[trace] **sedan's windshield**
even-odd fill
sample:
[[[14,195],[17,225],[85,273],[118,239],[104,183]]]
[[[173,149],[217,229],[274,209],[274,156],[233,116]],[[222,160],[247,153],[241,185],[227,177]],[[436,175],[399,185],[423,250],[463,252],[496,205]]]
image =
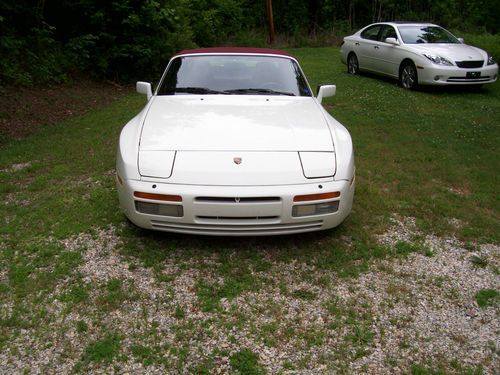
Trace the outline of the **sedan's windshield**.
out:
[[[461,42],[446,30],[440,27],[436,26],[399,26],[399,30],[403,40],[405,44],[435,43],[447,43],[458,44]]]
[[[208,94],[247,95],[262,95],[312,96],[308,86],[296,62],[290,59],[270,56],[232,55],[199,55],[197,56],[185,56],[174,59],[170,65],[158,92],[159,95]]]

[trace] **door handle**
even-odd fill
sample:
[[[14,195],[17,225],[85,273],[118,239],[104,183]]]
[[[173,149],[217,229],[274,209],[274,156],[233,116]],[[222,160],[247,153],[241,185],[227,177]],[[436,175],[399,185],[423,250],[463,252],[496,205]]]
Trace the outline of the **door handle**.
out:
[[[355,45],[358,46],[361,44],[359,42],[355,42]]]
[[[379,46],[374,46],[374,49],[379,49]]]

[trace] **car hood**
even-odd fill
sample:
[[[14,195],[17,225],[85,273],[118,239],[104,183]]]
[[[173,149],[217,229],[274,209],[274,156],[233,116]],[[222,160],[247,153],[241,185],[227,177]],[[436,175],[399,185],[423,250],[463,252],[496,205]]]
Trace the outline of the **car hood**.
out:
[[[325,118],[320,107],[312,97],[305,97],[226,95],[179,95],[175,96],[160,96],[154,97],[144,121],[140,142],[140,151],[310,151],[333,151],[332,137]]]
[[[475,47],[463,44],[421,44],[417,45],[411,45],[410,49],[417,53],[421,54],[426,53],[434,55],[438,55],[444,57],[453,61],[464,61],[485,60],[487,56],[485,52]]]

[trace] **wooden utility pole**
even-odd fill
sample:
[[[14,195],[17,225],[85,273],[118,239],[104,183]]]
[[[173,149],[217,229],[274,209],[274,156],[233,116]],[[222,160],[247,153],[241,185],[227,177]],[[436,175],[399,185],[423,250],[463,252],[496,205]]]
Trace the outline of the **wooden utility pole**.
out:
[[[269,42],[271,45],[274,44],[275,36],[274,24],[272,6],[272,0],[266,0],[267,17],[268,19]]]

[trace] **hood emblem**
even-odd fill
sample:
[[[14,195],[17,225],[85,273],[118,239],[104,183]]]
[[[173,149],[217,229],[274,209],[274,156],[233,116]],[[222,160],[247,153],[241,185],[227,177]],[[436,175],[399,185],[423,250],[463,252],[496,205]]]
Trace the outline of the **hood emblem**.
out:
[[[234,157],[233,160],[234,163],[238,165],[242,163],[242,158],[240,157]]]

